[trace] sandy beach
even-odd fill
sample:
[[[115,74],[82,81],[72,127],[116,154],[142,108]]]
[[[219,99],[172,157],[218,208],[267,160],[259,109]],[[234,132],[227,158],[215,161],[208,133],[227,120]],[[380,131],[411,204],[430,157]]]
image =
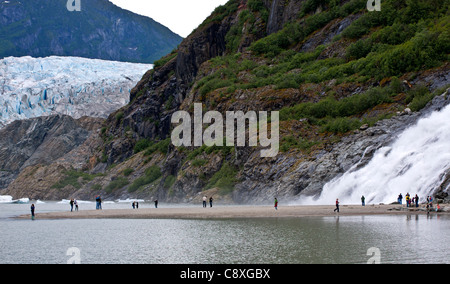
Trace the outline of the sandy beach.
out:
[[[42,213],[36,212],[36,219],[111,219],[115,218],[122,219],[219,219],[242,218],[291,218],[302,217],[325,216],[346,216],[396,214],[427,214],[423,207],[415,208],[406,208],[399,205],[369,205],[365,206],[355,205],[344,205],[340,206],[340,213],[334,212],[334,206],[283,206],[275,210],[273,206],[219,206],[221,205],[210,208],[195,207],[165,208],[119,209],[99,210],[90,210],[74,212],[62,212]],[[441,206],[442,212],[438,214],[448,214],[448,208]],[[17,217],[21,219],[30,218],[29,214]],[[430,214],[437,214],[433,210]]]

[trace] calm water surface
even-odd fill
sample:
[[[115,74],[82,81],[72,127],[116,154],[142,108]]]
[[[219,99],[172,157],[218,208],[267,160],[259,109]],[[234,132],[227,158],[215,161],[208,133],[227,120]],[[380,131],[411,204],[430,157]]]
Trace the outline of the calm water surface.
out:
[[[399,216],[392,215],[382,216],[358,216],[258,219],[208,220],[128,220],[122,219],[84,220],[16,220],[8,217],[29,213],[30,204],[22,204],[10,205],[0,204],[0,263],[65,263],[77,255],[82,263],[216,264],[260,264],[345,263],[365,263],[374,256],[371,252],[375,248],[379,253],[380,263],[450,263],[450,216],[423,215]],[[37,212],[45,212],[67,210],[67,204],[46,203],[37,205]],[[104,209],[113,208],[129,208],[129,204],[104,204]],[[80,204],[81,208],[91,209],[92,204]],[[77,254],[68,253],[69,248],[76,248]],[[141,204],[141,208],[152,207],[152,204]]]

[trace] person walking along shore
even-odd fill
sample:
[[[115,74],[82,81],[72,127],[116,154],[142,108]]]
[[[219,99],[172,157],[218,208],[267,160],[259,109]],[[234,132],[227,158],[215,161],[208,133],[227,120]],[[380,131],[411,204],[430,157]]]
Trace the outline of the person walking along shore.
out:
[[[335,207],[334,212],[336,212],[336,210],[339,214],[339,201],[340,200],[336,199],[336,209]]]

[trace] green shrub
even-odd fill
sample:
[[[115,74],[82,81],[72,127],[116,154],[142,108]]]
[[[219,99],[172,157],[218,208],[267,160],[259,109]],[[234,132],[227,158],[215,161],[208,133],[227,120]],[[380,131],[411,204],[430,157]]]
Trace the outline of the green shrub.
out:
[[[117,113],[115,117],[118,122],[119,122],[123,119],[124,115],[125,114],[121,111]]]
[[[280,147],[281,152],[286,152],[294,148],[302,150],[308,150],[313,146],[317,144],[317,142],[311,141],[309,141],[301,137],[299,138],[294,137],[293,135],[290,135],[283,138]]]
[[[124,176],[127,177],[133,173],[134,171],[134,169],[130,168],[128,168],[124,170],[123,173]]]
[[[389,88],[373,88],[364,93],[345,98],[339,101],[332,97],[328,97],[316,103],[304,103],[288,108],[283,108],[280,112],[280,119],[283,120],[307,118],[314,118],[319,119],[327,117],[334,117],[332,118],[350,116],[358,114],[379,104],[386,102],[391,102],[391,96],[392,94]]]
[[[174,51],[173,50],[170,54],[165,56],[158,60],[154,62],[154,69],[159,68],[163,66],[168,62],[170,61],[178,55],[178,53]]]
[[[392,97],[398,93],[403,91],[403,87],[398,78],[393,78],[389,86],[372,88],[364,93],[355,95],[338,100],[330,96],[316,103],[309,102],[303,103],[290,107],[284,108],[280,110],[280,120],[284,121],[289,120],[298,120],[303,118],[307,118],[314,124],[324,124],[321,130],[336,133],[344,133],[357,128],[360,126],[360,121],[349,117],[358,115],[380,104],[392,102]],[[287,148],[292,144],[292,140],[286,140]]]
[[[261,11],[265,9],[264,2],[260,0],[249,0],[247,4],[248,8],[253,12],[257,12]]]
[[[83,183],[83,182],[87,182],[91,181],[96,177],[100,176],[102,174],[91,175],[91,174],[80,171],[72,170],[67,170],[69,171],[64,171],[63,174],[65,175],[63,179],[53,185],[52,188],[62,189],[63,188],[69,185],[71,185],[77,189],[80,189]],[[80,180],[81,177],[81,182]]]
[[[161,170],[158,165],[157,167],[156,165],[149,168],[145,171],[145,175],[137,179],[129,186],[128,191],[130,192],[134,192],[140,188],[141,187],[152,183],[158,179],[162,176]]]
[[[148,148],[147,148],[145,153],[143,154],[147,156],[151,155],[157,151],[161,152],[162,154],[166,154],[168,153],[168,149],[171,142],[171,138],[167,138],[167,139],[160,141],[159,142],[155,144],[152,142]]]
[[[252,51],[259,55],[264,55],[269,58],[275,57],[281,53],[285,49],[289,46],[290,42],[288,36],[283,32],[278,32],[280,33],[275,33],[268,36],[260,40],[253,43],[250,48]]]
[[[168,175],[170,176],[167,176],[164,182],[164,188],[166,189],[170,189],[172,186],[176,181],[176,177],[172,175]]]
[[[430,93],[429,89],[426,86],[422,85],[418,85],[420,86],[416,86],[407,92],[407,101],[409,104],[409,108],[413,111],[419,111],[423,108],[434,98],[435,94]]]
[[[134,148],[134,152],[135,154],[140,152],[146,149],[152,145],[150,141],[149,140],[144,138],[144,139],[139,140],[135,145]]]
[[[318,7],[323,7],[329,3],[331,1],[329,0],[306,0],[303,5],[301,9],[299,17],[303,17],[308,14],[316,11]]]
[[[339,16],[333,9],[332,11],[326,11],[310,16],[302,23],[297,22],[289,23],[281,30],[251,44],[250,50],[258,55],[262,55],[268,58],[272,58],[277,56],[291,46],[305,39],[309,35],[318,29],[323,27],[335,18]]]
[[[97,192],[102,190],[102,186],[99,184],[95,184],[92,186],[92,190],[97,191]]]
[[[118,178],[110,182],[110,183],[105,189],[106,192],[109,193],[113,192],[113,191],[124,187],[129,184],[129,180],[124,177],[118,177]]]
[[[361,127],[362,124],[360,120],[346,117],[339,117],[332,119],[328,120],[324,127],[323,127],[321,131],[324,132],[331,132],[336,134],[339,133],[345,133],[349,131],[354,130],[360,127]]]
[[[192,161],[192,166],[196,167],[200,167],[206,164],[207,162],[207,160],[203,159],[194,159],[196,160]]]
[[[213,175],[205,187],[205,189],[208,189],[216,187],[220,189],[222,194],[226,194],[230,192],[234,189],[234,185],[236,181],[237,170],[227,162],[224,162],[220,170]]]
[[[146,168],[145,175],[148,177],[152,180],[152,182],[159,178],[162,175],[161,170],[159,166],[154,165],[154,166],[151,167],[147,169]]]
[[[234,13],[238,10],[239,4],[240,3],[236,0],[230,0],[224,5],[218,6],[208,18],[201,24],[200,24],[199,28],[203,27],[211,23],[216,22],[220,22],[228,16]]]
[[[392,45],[397,45],[403,43],[408,40],[412,38],[415,34],[417,30],[417,26],[414,24],[404,24],[396,22],[392,26],[388,26],[383,28],[378,31],[374,32],[371,36],[371,38],[374,42],[387,44]]]
[[[362,39],[352,44],[347,48],[346,52],[346,56],[347,58],[352,60],[359,59],[365,57],[371,52],[373,44],[371,39]]]

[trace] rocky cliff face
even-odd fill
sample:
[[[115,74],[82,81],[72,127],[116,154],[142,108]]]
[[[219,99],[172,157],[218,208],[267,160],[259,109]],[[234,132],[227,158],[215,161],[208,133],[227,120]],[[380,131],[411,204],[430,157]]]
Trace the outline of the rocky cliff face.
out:
[[[327,182],[342,174],[356,164],[363,166],[369,161],[377,149],[392,142],[396,135],[432,109],[448,104],[448,95],[443,95],[424,108],[433,97],[444,93],[449,82],[448,65],[441,47],[446,44],[440,33],[420,29],[414,24],[422,18],[441,22],[443,13],[424,15],[410,21],[408,4],[387,0],[379,19],[365,10],[366,1],[359,0],[343,1],[336,6],[336,1],[293,0],[289,1],[239,1],[233,0],[218,9],[174,51],[159,61],[154,70],[148,72],[132,91],[130,104],[109,116],[95,141],[96,149],[82,168],[87,176],[71,173],[61,176],[60,182],[78,176],[78,183],[63,187],[64,199],[69,194],[80,199],[102,194],[105,198],[121,198],[134,197],[177,202],[195,201],[202,194],[213,195],[217,199],[240,203],[269,203],[275,195],[287,202],[319,194]],[[170,143],[171,117],[176,110],[184,110],[193,113],[193,103],[203,103],[203,111],[216,110],[223,114],[227,111],[280,111],[280,153],[274,158],[261,158],[259,147],[175,147]],[[422,54],[415,54],[414,62],[399,55],[390,59],[390,54],[408,54],[415,51],[401,52],[413,44],[425,44],[424,49],[435,47],[436,64],[420,63]],[[403,37],[394,39],[387,36],[397,29],[404,29]],[[360,53],[362,47],[367,45],[374,49]],[[435,11],[445,9],[437,4]],[[448,191],[445,180],[441,187]],[[427,42],[418,39],[430,36]],[[396,16],[399,20],[401,27],[394,20]],[[440,43],[428,46],[434,40]],[[393,14],[393,4],[398,10]],[[416,28],[408,30],[410,24]]]
[[[98,129],[103,119],[84,118],[76,120],[68,116],[56,115],[57,116],[42,117],[26,120],[19,120],[12,123],[6,127],[0,130],[0,188],[5,189],[26,169],[38,165],[45,166],[50,165],[81,145],[88,139],[92,132]],[[85,160],[79,161],[72,166],[79,167],[79,163],[84,164]],[[32,186],[36,180],[30,180]]]

